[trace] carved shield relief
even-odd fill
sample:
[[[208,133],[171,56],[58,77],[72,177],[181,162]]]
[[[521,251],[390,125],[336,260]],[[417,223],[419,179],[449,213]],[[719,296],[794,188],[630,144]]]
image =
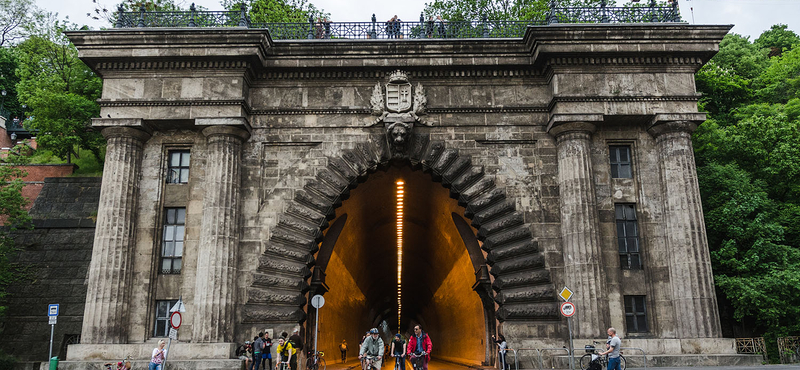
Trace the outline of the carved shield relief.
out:
[[[410,110],[412,106],[412,94],[411,96],[412,87],[410,83],[403,83],[399,84],[395,83],[390,83],[386,85],[386,105],[388,111],[397,113],[400,112],[404,112]]]

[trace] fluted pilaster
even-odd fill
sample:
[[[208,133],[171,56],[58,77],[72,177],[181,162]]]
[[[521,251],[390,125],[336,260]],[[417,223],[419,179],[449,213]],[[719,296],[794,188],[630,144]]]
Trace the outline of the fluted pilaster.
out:
[[[242,144],[249,136],[248,132],[242,129],[230,126],[212,126],[202,130],[208,141],[203,215],[198,256],[194,303],[195,311],[192,340],[197,343],[233,342],[235,290],[235,275],[239,234],[239,191],[241,178],[240,167]]]
[[[601,253],[598,234],[598,217],[591,159],[591,135],[595,129],[594,123],[586,122],[560,122],[556,121],[550,125],[549,133],[556,137],[558,162],[558,178],[561,209],[561,231],[564,260],[564,275],[565,283],[575,294],[571,301],[575,303],[576,309],[574,328],[577,337],[599,337],[604,332],[608,307],[602,292],[602,286],[605,280],[601,260]]]
[[[89,273],[81,341],[85,343],[126,343],[131,277],[131,256],[135,241],[135,213],[137,204],[143,145],[150,135],[138,129],[127,127],[109,127],[101,131],[107,140],[107,146],[92,256]]]
[[[682,117],[657,117],[656,123],[649,128],[649,132],[655,137],[660,160],[661,176],[664,189],[666,238],[669,255],[670,282],[676,318],[676,332],[683,338],[714,337],[721,337],[721,330],[707,239],[691,138],[691,134],[697,127],[696,121],[685,120],[679,121],[663,121],[667,118],[679,119]]]

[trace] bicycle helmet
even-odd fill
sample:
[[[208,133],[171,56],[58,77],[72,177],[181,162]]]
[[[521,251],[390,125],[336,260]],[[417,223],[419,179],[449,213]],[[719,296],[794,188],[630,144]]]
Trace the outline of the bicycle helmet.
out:
[[[377,328],[373,328],[368,332],[371,334],[378,334],[379,332]]]

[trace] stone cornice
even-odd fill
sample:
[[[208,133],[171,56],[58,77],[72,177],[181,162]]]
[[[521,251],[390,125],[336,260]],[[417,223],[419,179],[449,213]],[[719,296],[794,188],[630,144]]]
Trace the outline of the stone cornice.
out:
[[[452,69],[444,70],[431,69],[425,70],[412,70],[407,72],[409,77],[413,79],[440,78],[473,78],[478,77],[501,78],[530,77],[540,77],[542,76],[538,71],[531,69],[513,68],[491,68],[489,69],[460,69],[456,70]],[[385,79],[389,71],[387,70],[366,70],[361,69],[357,70],[298,71],[296,70],[276,71],[272,71],[261,73],[258,77],[265,80],[295,80],[318,79]]]
[[[101,107],[139,107],[162,106],[208,106],[231,105],[241,106],[247,114],[251,114],[251,106],[244,100],[162,100],[144,100],[140,99],[134,100],[117,100],[99,99],[98,102]]]
[[[252,65],[248,61],[238,60],[164,60],[160,61],[127,61],[99,62],[94,65],[98,70],[110,71],[143,70],[153,70],[166,69],[170,70],[179,69],[248,69]]]

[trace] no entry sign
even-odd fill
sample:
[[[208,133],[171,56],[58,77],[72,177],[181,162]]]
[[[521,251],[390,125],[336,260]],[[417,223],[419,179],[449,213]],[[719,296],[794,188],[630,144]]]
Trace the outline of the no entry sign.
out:
[[[561,314],[566,317],[570,317],[574,315],[575,313],[575,307],[573,303],[571,302],[565,302],[561,304],[560,309]]]
[[[180,313],[180,312],[175,311],[177,312],[173,312],[170,316],[170,324],[172,328],[177,329],[181,326],[182,321],[182,317]]]

